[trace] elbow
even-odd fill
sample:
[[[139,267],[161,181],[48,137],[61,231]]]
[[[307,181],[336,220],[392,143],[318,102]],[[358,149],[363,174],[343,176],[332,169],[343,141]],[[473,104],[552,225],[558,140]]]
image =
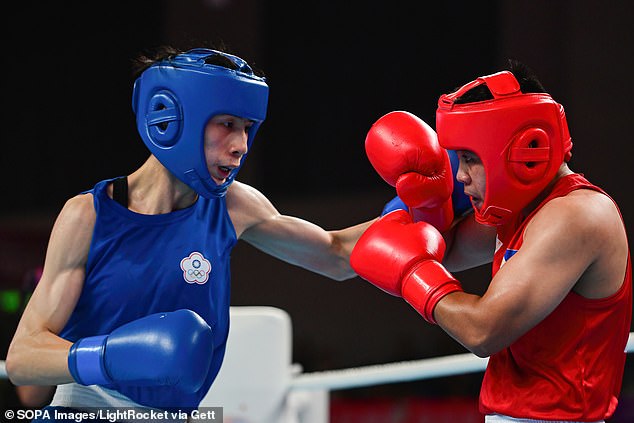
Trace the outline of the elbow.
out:
[[[477,345],[473,345],[467,347],[473,354],[481,358],[486,358],[493,354],[492,350],[486,347],[487,346]]]
[[[473,354],[481,358],[485,358],[490,356],[496,352],[485,343],[471,342],[463,342],[463,346],[469,350]]]
[[[472,353],[479,357],[484,358],[489,357],[499,352],[508,346],[510,344],[505,344],[501,338],[493,336],[483,339],[479,342],[476,342],[470,345],[468,348]]]
[[[15,353],[12,353],[11,347],[10,348],[5,361],[5,370],[8,378],[15,386],[24,384],[24,382],[20,376],[20,366],[19,361]]]
[[[15,341],[10,344],[5,362],[5,369],[7,376],[11,383],[17,386],[30,384],[32,382],[29,378],[29,365],[23,360],[24,354],[21,353]]]
[[[504,346],[500,346],[500,338],[491,331],[484,330],[480,329],[472,332],[461,340],[461,344],[471,352],[481,358],[486,358],[500,351]]]

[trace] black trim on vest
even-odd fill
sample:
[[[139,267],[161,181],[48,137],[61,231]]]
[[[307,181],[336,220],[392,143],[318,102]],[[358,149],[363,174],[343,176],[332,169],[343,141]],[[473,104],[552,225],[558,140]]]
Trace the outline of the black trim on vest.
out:
[[[114,179],[113,184],[113,200],[122,205],[123,207],[128,208],[128,183],[127,178],[128,177],[125,176]]]

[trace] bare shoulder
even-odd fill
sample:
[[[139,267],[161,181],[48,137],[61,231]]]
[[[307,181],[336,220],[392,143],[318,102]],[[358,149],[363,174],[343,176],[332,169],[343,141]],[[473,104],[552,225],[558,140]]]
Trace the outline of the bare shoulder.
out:
[[[279,214],[279,213],[265,195],[255,188],[249,185],[234,180],[227,192],[226,200],[228,212],[236,230],[236,234],[240,237],[243,232],[251,227],[267,220]]]
[[[524,239],[541,250],[541,254],[553,259],[561,259],[565,266],[572,268],[578,266],[579,275],[574,290],[583,296],[595,298],[604,298],[616,292],[621,285],[625,274],[628,254],[628,247],[625,228],[616,205],[609,197],[597,191],[581,189],[549,202],[537,213],[526,229]]]
[[[563,231],[573,236],[572,230],[579,235],[594,236],[608,235],[623,228],[622,221],[616,205],[608,196],[594,190],[580,189],[572,192],[565,196],[551,200],[536,214],[529,227],[542,229],[546,227],[555,232]]]
[[[62,209],[57,219],[56,226],[60,224],[69,224],[83,226],[87,225],[91,227],[93,226],[96,218],[96,214],[93,203],[93,196],[89,193],[84,194],[80,194],[67,200]]]
[[[93,201],[93,195],[90,193],[83,194],[79,194],[67,200],[64,206],[63,211],[75,214],[90,214],[94,215],[95,213]]]
[[[68,200],[63,207],[56,220],[52,230],[47,253],[47,262],[53,262],[58,264],[62,267],[69,266],[74,266],[84,263],[86,259],[92,238],[96,218],[96,214],[93,203],[93,197],[91,193],[77,195]]]
[[[228,207],[234,207],[238,206],[251,205],[256,202],[268,201],[264,195],[257,189],[247,184],[236,181],[235,180],[229,187],[227,193],[227,203]]]

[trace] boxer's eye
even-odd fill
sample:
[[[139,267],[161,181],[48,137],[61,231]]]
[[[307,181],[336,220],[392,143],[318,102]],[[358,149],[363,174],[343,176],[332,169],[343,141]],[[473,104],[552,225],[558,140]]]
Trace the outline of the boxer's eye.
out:
[[[469,164],[475,163],[477,162],[477,158],[474,154],[467,152],[465,152],[460,154],[460,158],[464,163]]]

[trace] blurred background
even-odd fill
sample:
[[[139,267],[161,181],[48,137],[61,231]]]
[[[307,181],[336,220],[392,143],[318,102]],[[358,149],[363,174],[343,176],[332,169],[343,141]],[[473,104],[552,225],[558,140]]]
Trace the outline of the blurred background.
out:
[[[509,57],[519,59],[534,69],[551,95],[565,106],[574,144],[571,168],[605,189],[618,202],[632,238],[634,223],[633,179],[627,154],[632,141],[633,3],[626,1],[559,0],[418,2],[395,0],[388,2],[358,1],[294,2],[255,0],[161,0],[124,2],[14,2],[3,14],[3,126],[0,156],[0,292],[2,359],[44,258],[49,231],[65,200],[102,179],[132,173],[149,154],[136,132],[130,99],[133,80],[130,61],[140,52],[166,43],[181,48],[222,45],[265,72],[271,90],[268,116],[238,178],[264,192],[282,213],[299,216],[332,230],[374,218],[394,194],[369,165],[363,147],[366,132],[375,120],[391,110],[408,110],[433,125],[438,96],[481,75],[501,70]],[[275,260],[240,242],[234,251],[232,305],[271,305],[287,310],[293,321],[293,359],[308,372],[432,357],[467,352],[438,328],[425,323],[405,302],[387,295],[358,278],[338,283]],[[448,421],[478,421],[477,400],[482,374],[470,375],[332,392],[332,422],[357,421],[380,406],[389,410],[392,421],[414,421],[395,417],[420,415],[418,421],[442,421],[439,416],[453,415]],[[628,358],[621,403],[613,422],[634,420],[634,357]],[[491,274],[487,266],[458,274],[467,291],[483,292]],[[0,408],[14,407],[18,400],[8,380],[1,383]]]

